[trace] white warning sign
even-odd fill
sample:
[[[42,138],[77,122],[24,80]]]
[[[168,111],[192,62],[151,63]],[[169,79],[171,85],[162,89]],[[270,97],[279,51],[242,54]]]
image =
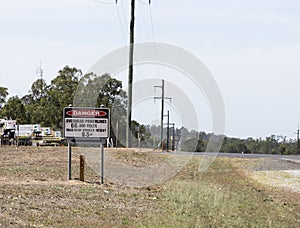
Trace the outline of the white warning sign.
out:
[[[64,108],[64,136],[67,138],[109,138],[109,109],[100,109],[78,108]]]

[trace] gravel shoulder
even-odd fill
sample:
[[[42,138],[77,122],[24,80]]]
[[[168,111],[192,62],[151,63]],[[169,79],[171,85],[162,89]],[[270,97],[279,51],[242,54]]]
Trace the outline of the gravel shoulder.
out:
[[[283,189],[286,190],[300,193],[300,162],[286,159],[281,159],[265,158],[263,159],[258,159],[249,171],[248,174],[251,178],[262,184]]]

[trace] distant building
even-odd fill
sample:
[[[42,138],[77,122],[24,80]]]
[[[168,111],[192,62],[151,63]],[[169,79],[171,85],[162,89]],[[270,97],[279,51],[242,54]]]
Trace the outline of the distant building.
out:
[[[19,136],[30,136],[34,134],[35,133],[39,134],[43,132],[42,131],[40,124],[27,124],[25,125],[18,125],[18,130],[17,128],[16,135]]]

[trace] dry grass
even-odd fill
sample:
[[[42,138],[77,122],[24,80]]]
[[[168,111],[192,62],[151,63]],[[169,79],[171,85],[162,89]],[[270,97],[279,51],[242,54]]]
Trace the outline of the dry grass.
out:
[[[235,159],[217,159],[205,173],[198,173],[199,158],[193,158],[189,164],[172,179],[159,185],[141,188],[127,187],[114,183],[98,184],[99,178],[91,169],[86,168],[86,183],[75,180],[67,181],[67,148],[40,148],[30,147],[26,148],[0,147],[0,158],[1,162],[0,173],[0,227],[120,227],[298,227],[300,220],[299,193],[285,192],[273,188],[265,187],[253,181],[241,172],[244,168],[243,162]],[[166,158],[156,154],[145,154],[127,151],[112,155],[123,161],[141,166],[158,162]],[[77,178],[79,174],[79,151],[74,148],[73,159],[73,177]]]
[[[279,190],[267,188],[249,179],[241,172],[232,165],[235,159],[217,159],[206,173],[201,173],[197,172],[199,158],[194,158],[188,167],[174,179],[167,183],[167,189],[164,195],[164,203],[161,209],[167,211],[167,216],[153,217],[149,226],[150,228],[154,223],[156,227],[298,227],[300,223],[300,194],[289,192],[283,192]]]

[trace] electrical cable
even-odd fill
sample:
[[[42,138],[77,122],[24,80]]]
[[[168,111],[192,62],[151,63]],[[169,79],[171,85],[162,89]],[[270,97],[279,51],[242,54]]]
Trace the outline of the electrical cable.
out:
[[[124,29],[122,23],[122,21],[119,9],[117,4],[116,3],[116,8],[118,16],[119,21],[123,36],[125,46],[126,44],[127,46],[127,41]]]
[[[123,13],[124,20],[127,26],[129,25],[129,24],[126,18],[126,15],[124,6],[123,1],[121,1],[121,5]],[[128,27],[127,29],[127,34],[128,32]]]
[[[152,33],[154,44],[154,49],[156,57],[156,65],[158,73],[158,74],[161,78],[161,75],[158,63],[157,60],[158,62],[158,52],[156,46],[156,38],[154,28],[153,17],[152,12],[151,5],[149,5],[150,19],[152,31]]]
[[[122,17],[117,3],[119,2],[116,0],[115,1],[114,3],[112,2],[106,2],[99,0],[92,0],[100,4],[108,4],[110,5],[115,4],[116,5],[117,15],[118,13],[118,18],[120,25],[124,41],[125,45],[127,45],[127,41],[125,29],[123,28]],[[126,18],[126,15],[124,5],[122,1],[121,0],[121,5],[123,13],[123,19],[126,25],[128,26],[128,22]],[[142,72],[139,66],[138,65],[136,66],[142,80],[144,79],[142,75]],[[140,0],[138,0],[141,4],[145,5],[149,5],[148,4]],[[128,27],[126,30],[128,35]],[[149,0],[149,4],[152,2]],[[139,89],[142,91],[142,90],[140,87]]]
[[[150,3],[145,3],[144,1],[140,0],[137,1],[144,5],[147,5],[151,3],[151,1],[148,2]]]
[[[92,0],[92,1],[102,4],[114,4],[116,3],[102,1],[100,0]]]

